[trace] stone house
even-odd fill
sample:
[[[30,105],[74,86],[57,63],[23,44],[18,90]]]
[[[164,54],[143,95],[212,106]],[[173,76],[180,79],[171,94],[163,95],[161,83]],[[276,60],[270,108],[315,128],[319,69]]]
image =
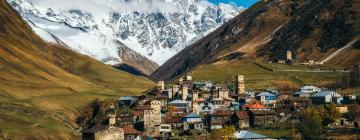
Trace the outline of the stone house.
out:
[[[297,109],[302,109],[312,106],[312,102],[311,99],[305,98],[295,97],[293,97],[288,100],[291,107],[296,110]]]
[[[202,120],[201,116],[200,116],[195,113],[190,113],[188,114],[182,118],[183,126],[184,130],[202,130],[204,126]]]
[[[249,118],[248,112],[246,111],[236,111],[236,112],[232,114],[231,119],[231,124],[235,125],[237,127],[235,128],[241,129],[245,129],[250,127]]]
[[[125,126],[132,125],[134,123],[134,119],[132,118],[130,114],[120,114],[116,116],[116,123],[120,126]]]
[[[232,112],[231,110],[216,110],[211,116],[211,120],[210,125],[211,123],[211,129],[219,129],[224,128],[222,127],[226,124],[230,124],[230,123]]]
[[[82,139],[85,140],[124,140],[124,132],[122,128],[119,128],[114,126],[110,126],[98,125],[86,130],[82,131]]]
[[[125,126],[123,127],[124,135],[125,140],[133,140],[137,139],[140,135],[140,132],[135,129],[132,125],[127,125],[129,126]]]
[[[214,112],[215,108],[215,107],[212,103],[208,102],[204,102],[200,104],[199,109],[199,114],[212,114]]]
[[[216,109],[222,109],[226,108],[226,106],[225,102],[223,98],[218,98],[214,99],[211,101],[215,108]]]
[[[189,112],[190,109],[189,102],[181,100],[174,100],[170,102],[169,101],[168,105],[176,108],[179,109],[183,110],[185,112]]]
[[[182,128],[182,122],[181,120],[183,116],[164,116],[166,117],[162,118],[162,124],[160,125],[170,125],[171,127],[171,129],[178,129]]]
[[[223,98],[224,104],[226,108],[230,108],[232,103],[236,100],[233,99],[231,98]]]
[[[262,126],[271,124],[275,123],[276,117],[276,112],[273,110],[250,110],[249,113],[249,118],[250,126]]]

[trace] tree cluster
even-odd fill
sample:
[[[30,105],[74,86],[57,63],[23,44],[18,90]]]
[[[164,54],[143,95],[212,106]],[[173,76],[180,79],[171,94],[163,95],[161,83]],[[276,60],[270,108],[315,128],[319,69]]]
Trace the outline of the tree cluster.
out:
[[[232,138],[233,138],[234,133],[236,132],[236,128],[233,126],[226,126],[222,129],[220,129],[212,130],[210,134],[211,135],[211,139],[218,140],[228,140]]]
[[[304,139],[322,139],[323,133],[324,128],[330,124],[335,122],[336,120],[337,119],[341,117],[341,115],[337,109],[336,108],[335,104],[332,104],[328,105],[324,105],[319,108],[320,109],[312,108],[308,108],[299,113],[299,118],[301,123],[298,124],[298,129],[299,131],[302,135]]]

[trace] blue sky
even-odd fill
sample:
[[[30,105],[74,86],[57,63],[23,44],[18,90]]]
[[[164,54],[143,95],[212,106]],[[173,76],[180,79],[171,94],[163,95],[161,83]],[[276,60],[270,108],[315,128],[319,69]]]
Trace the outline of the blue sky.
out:
[[[218,4],[216,3],[227,3],[236,4],[238,6],[242,6],[247,8],[259,0],[209,0],[210,2]]]

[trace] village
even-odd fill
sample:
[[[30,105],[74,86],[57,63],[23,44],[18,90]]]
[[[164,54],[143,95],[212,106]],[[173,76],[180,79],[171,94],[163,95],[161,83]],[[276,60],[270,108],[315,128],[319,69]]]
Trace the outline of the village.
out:
[[[271,88],[258,92],[246,90],[246,77],[238,74],[230,84],[219,84],[208,81],[194,81],[190,75],[185,75],[173,84],[166,85],[164,81],[159,81],[156,88],[150,91],[147,95],[139,96],[128,96],[120,97],[117,104],[110,108],[128,108],[130,111],[126,113],[121,113],[114,111],[108,113],[108,125],[98,126],[83,131],[83,139],[123,139],[127,140],[140,139],[178,139],[182,137],[190,137],[200,139],[217,139],[210,134],[217,130],[228,129],[230,125],[236,131],[219,137],[221,139],[276,139],[269,136],[259,134],[251,131],[252,129],[275,125],[279,123],[283,123],[291,125],[295,125],[300,121],[297,114],[301,111],[310,107],[319,108],[321,105],[328,104],[334,105],[338,113],[343,114],[348,113],[348,104],[360,103],[360,96],[348,95],[342,96],[334,91],[309,85],[303,87],[291,94],[282,94],[277,89]],[[343,117],[347,115],[342,115],[326,126],[333,129],[355,128],[359,125],[356,119]]]

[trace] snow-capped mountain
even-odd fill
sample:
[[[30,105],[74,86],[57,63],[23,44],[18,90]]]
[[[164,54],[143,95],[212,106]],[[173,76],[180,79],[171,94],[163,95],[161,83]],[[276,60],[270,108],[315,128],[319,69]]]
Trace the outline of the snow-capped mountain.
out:
[[[133,56],[122,56],[124,51],[137,57],[143,56],[159,64],[163,63],[185,47],[213,30],[238,14],[244,8],[240,8],[227,4],[223,4],[215,5],[204,0],[60,0],[7,0],[21,15],[26,20],[37,34],[47,41],[59,43],[59,40],[72,49],[80,53],[91,56],[107,64],[114,65],[124,63],[123,57],[128,58]]]

